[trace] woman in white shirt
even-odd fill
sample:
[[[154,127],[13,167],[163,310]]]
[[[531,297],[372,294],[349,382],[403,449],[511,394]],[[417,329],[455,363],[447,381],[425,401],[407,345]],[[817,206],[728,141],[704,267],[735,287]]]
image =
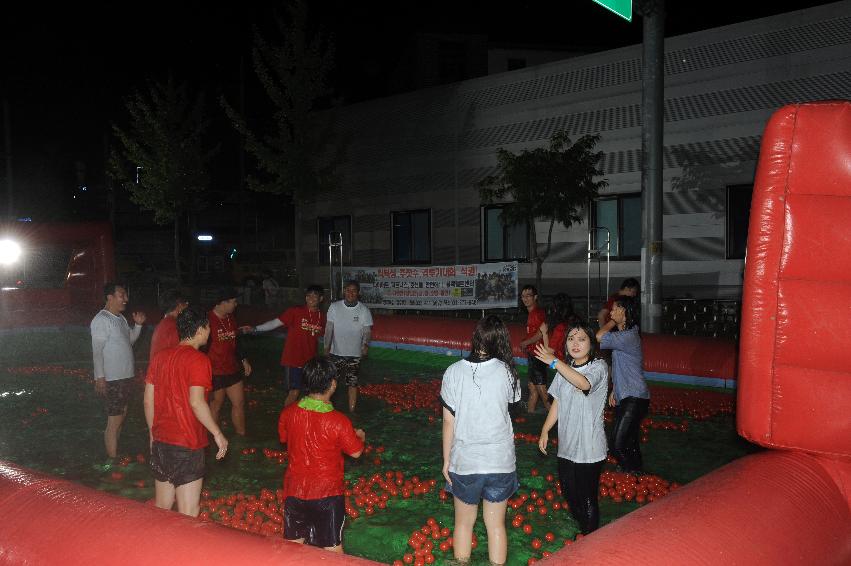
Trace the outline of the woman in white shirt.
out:
[[[463,563],[470,559],[472,547],[472,530],[478,516],[478,503],[483,500],[483,514],[488,536],[488,551],[491,564],[505,564],[507,554],[507,536],[505,525],[507,501],[519,487],[516,470],[513,429],[508,404],[520,401],[521,394],[508,331],[499,317],[491,315],[479,320],[473,336],[470,356],[451,365],[444,373],[440,396],[443,407],[443,474],[447,481],[447,491],[454,495],[455,519],[453,545],[455,558]]]

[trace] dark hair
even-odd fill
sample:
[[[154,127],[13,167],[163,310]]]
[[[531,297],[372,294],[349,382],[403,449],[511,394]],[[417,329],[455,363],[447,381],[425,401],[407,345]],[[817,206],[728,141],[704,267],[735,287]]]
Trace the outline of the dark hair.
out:
[[[105,300],[109,295],[114,295],[118,287],[127,289],[123,284],[114,282],[109,282],[104,285],[103,290]]]
[[[619,305],[625,309],[625,329],[628,329],[638,325],[640,318],[640,308],[639,303],[636,297],[624,296],[617,296],[612,303]]]
[[[547,322],[550,332],[559,324],[571,325],[578,322],[578,318],[573,310],[571,297],[565,293],[559,293],[554,296],[552,303],[548,309],[547,314]]]
[[[620,287],[621,290],[626,289],[636,289],[640,292],[640,285],[636,278],[626,278],[622,283]]]
[[[217,289],[214,295],[214,299],[213,304],[214,306],[234,298],[238,298],[239,294],[233,287],[228,286],[224,286]]]
[[[589,351],[589,361],[599,357],[599,345],[596,338],[596,334],[588,324],[578,320],[575,320],[568,324],[565,334],[565,359],[569,361],[570,357],[568,350],[568,337],[574,329],[582,330],[589,338],[590,345],[591,347]]]
[[[529,284],[522,286],[521,292],[529,290],[536,296],[538,295],[538,291],[536,287],[533,285]]]
[[[168,313],[176,309],[179,304],[188,302],[185,294],[183,294],[179,289],[169,289],[164,292],[160,298],[160,305],[164,312]]]
[[[354,286],[358,291],[359,293],[360,289],[360,284],[357,280],[351,279],[350,280],[346,280],[343,286],[343,289],[350,286]]]
[[[305,288],[305,295],[312,293],[316,293],[320,296],[324,296],[324,289],[320,285],[312,284]]]
[[[509,335],[507,328],[501,319],[495,315],[488,315],[478,321],[471,342],[472,354],[477,355],[481,352],[485,353],[489,358],[496,358],[505,363],[511,376],[512,388],[518,387],[518,377]]]
[[[179,339],[184,340],[193,338],[197,332],[199,328],[206,327],[209,323],[206,313],[188,307],[177,316],[176,321]]]
[[[331,382],[337,378],[337,371],[336,367],[327,357],[321,356],[317,356],[310,360],[304,365],[303,372],[306,394],[325,393],[331,385]]]

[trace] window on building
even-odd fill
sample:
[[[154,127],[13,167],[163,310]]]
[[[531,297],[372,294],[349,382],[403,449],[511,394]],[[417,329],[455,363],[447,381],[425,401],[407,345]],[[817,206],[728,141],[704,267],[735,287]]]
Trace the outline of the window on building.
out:
[[[392,227],[393,264],[414,264],[431,262],[431,239],[430,210],[420,210],[396,212],[391,213]]]
[[[506,225],[502,218],[502,212],[508,205],[500,205],[483,207],[482,212],[483,219],[482,223],[483,229],[483,262],[528,260],[529,244],[529,231],[527,223],[511,225]]]
[[[509,71],[521,69],[525,68],[527,66],[526,59],[520,58],[507,58],[507,70]]]
[[[753,184],[727,186],[726,242],[726,254],[728,259],[744,259],[746,250],[750,210],[753,188]]]
[[[328,253],[329,239],[329,235],[333,234],[333,241],[338,241],[339,237],[337,234],[342,235],[343,251],[343,261],[351,265],[352,248],[351,216],[343,215],[345,216],[320,217],[317,219],[318,233],[318,247],[317,252],[318,262],[324,265],[328,263],[329,259]],[[338,257],[335,252],[334,259]]]
[[[641,211],[641,194],[630,194],[603,198],[595,201],[592,212],[592,219],[594,228],[607,228],[610,241],[610,254],[612,258],[629,260],[634,259],[640,259],[642,242]],[[606,230],[595,230],[595,247],[600,249],[605,246]]]

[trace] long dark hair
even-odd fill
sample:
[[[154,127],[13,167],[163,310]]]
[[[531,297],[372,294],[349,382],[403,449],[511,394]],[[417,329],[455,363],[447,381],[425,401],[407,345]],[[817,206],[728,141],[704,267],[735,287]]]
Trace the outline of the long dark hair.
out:
[[[571,297],[565,293],[559,293],[554,296],[551,306],[547,310],[547,322],[550,334],[558,324],[564,324],[568,326],[578,322],[578,318],[575,314],[573,310]]]
[[[588,324],[578,320],[575,320],[567,324],[567,329],[565,333],[564,355],[566,360],[572,359],[568,351],[569,336],[574,330],[578,329],[583,331],[588,336],[590,344],[589,357],[588,362],[592,361],[600,356],[599,344],[598,344],[595,333]]]
[[[629,329],[638,325],[640,318],[639,304],[637,298],[628,296],[623,296],[619,295],[614,299],[613,304],[617,304],[624,308],[625,312],[625,329]]]
[[[516,388],[518,384],[518,376],[508,331],[502,320],[497,315],[488,315],[478,321],[471,342],[471,350],[474,355],[485,354],[489,358],[495,358],[501,360],[508,368],[512,382],[512,388]]]

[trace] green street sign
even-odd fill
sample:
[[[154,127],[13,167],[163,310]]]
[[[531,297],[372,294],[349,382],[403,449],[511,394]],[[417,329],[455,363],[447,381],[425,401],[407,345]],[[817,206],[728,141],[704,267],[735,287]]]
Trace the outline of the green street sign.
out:
[[[632,0],[593,0],[593,1],[630,22],[632,21]]]

